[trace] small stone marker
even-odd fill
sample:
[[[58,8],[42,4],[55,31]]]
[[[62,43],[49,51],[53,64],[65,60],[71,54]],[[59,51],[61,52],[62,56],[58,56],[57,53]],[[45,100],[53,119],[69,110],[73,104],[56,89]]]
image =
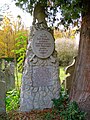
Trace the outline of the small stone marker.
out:
[[[4,81],[0,81],[0,114],[1,114],[6,112],[5,103],[5,97],[6,89],[6,85]]]

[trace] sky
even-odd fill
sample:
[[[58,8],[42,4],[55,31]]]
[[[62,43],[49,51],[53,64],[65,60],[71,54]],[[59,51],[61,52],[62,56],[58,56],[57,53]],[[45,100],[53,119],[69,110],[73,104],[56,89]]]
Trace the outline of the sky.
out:
[[[13,0],[0,0],[0,7],[4,5],[5,3],[8,4],[9,4],[9,8],[8,12],[11,12],[10,13],[14,18],[15,20],[19,14],[20,15],[22,19],[22,21],[25,25],[26,27],[30,27],[32,24],[32,18],[29,13],[28,13],[24,11],[18,7],[16,7],[14,2],[11,1]],[[6,14],[7,12],[3,13]]]

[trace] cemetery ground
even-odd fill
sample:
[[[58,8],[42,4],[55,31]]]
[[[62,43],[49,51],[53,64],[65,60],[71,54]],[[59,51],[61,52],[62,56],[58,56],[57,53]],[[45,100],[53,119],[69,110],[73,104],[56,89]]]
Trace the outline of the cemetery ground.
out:
[[[0,120],[85,120],[85,115],[87,114],[79,110],[78,105],[74,102],[70,103],[69,97],[67,93],[64,88],[64,86],[62,86],[60,94],[60,98],[56,100],[57,99],[53,99],[53,108],[41,110],[33,110],[30,112],[22,112],[24,113],[19,112],[19,108],[20,94],[20,90],[21,78],[22,74],[20,73],[18,73],[18,78],[19,78],[18,82],[16,79],[16,88],[11,91],[8,91],[6,95],[6,114],[2,115],[0,118]],[[63,83],[63,79],[64,81],[66,75],[65,74],[65,69],[66,68],[62,67],[60,69],[60,75],[61,83]]]

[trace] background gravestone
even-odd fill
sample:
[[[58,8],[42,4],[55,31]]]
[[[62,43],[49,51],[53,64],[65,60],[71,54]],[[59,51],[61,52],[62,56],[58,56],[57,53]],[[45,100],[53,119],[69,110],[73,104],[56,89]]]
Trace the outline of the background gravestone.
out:
[[[6,91],[8,91],[15,88],[15,80],[14,69],[14,65],[11,61],[11,63],[8,63],[4,70],[4,75],[5,79],[4,77],[6,84]]]
[[[14,74],[15,70],[14,72],[15,67],[14,62],[8,62],[4,60],[3,59],[1,63],[0,61],[0,79],[1,81],[5,81],[6,85],[6,91],[8,91],[15,88],[15,75]]]
[[[28,43],[24,68],[22,79],[20,103],[20,111],[25,112],[23,111],[28,111],[36,109],[52,108],[52,99],[55,98],[59,98],[60,87],[59,78],[59,63],[57,57],[57,52],[55,51],[54,44],[54,38],[52,34],[51,33],[51,29],[48,28],[46,24],[45,17],[44,19],[45,15],[44,8],[41,6],[37,5],[35,8],[36,11],[34,11],[35,18],[33,22],[32,31],[31,29],[30,37]],[[35,23],[36,21],[37,18],[38,23]],[[39,17],[40,15],[41,13],[41,17]],[[39,12],[39,13],[37,12],[38,10]]]
[[[6,85],[4,81],[0,81],[0,114],[5,113],[6,110],[5,105],[5,99],[6,89]]]
[[[1,61],[0,64],[0,114],[5,113],[6,110],[5,105],[5,98],[6,90],[6,86],[4,74],[1,68]]]

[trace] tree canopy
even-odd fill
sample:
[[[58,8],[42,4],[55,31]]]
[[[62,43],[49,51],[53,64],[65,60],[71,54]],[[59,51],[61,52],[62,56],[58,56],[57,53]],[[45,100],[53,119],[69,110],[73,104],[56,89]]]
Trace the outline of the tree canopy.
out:
[[[48,15],[49,21],[50,22],[53,24],[56,21],[58,21],[58,25],[61,24],[62,24],[66,27],[67,27],[71,24],[75,26],[77,26],[81,23],[80,22],[79,20],[82,15],[86,12],[87,8],[87,4],[86,3],[85,5],[86,1],[90,1],[88,0],[13,0],[17,3],[15,4],[20,7],[24,10],[25,10],[31,14],[33,14],[33,12],[34,8],[37,3],[38,2],[42,4],[46,9]],[[57,19],[57,13],[61,13],[60,14]]]

